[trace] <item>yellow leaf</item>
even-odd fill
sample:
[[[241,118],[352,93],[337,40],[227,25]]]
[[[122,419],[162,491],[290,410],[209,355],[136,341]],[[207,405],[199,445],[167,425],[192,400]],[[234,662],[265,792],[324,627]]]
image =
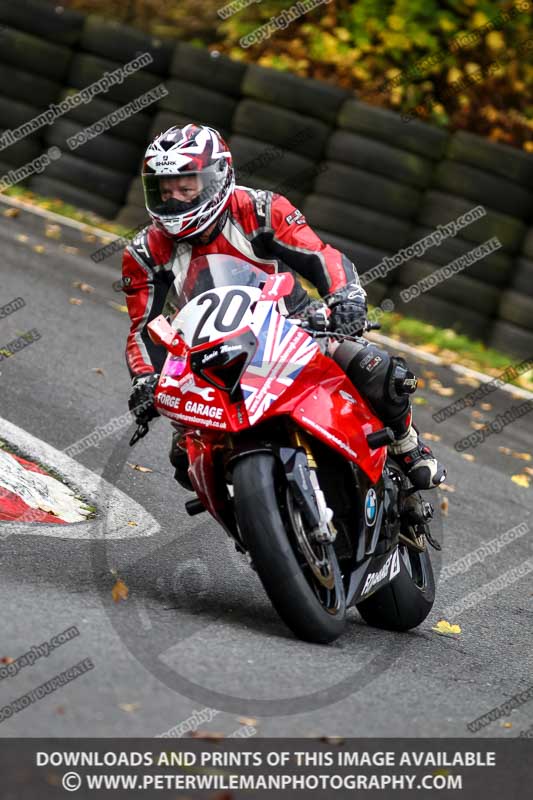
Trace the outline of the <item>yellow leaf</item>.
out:
[[[532,460],[532,457],[530,453],[524,452],[518,452],[514,451],[510,454],[514,457],[521,460],[528,461],[528,462]]]
[[[474,29],[480,27],[484,26],[489,20],[485,13],[477,11],[473,14],[471,22]]]
[[[502,727],[507,728],[512,728],[512,723],[510,722],[503,722],[502,725]]]
[[[83,301],[81,300],[83,299],[71,297],[68,302],[74,305],[81,305]]]
[[[254,726],[257,724],[257,718],[239,717],[238,722],[243,725]]]
[[[124,313],[128,313],[128,309],[126,305],[119,304],[113,301],[108,301],[108,303],[111,307],[120,312]]]
[[[134,521],[128,521],[128,523],[127,524],[132,527],[135,527],[139,524]]]
[[[447,498],[446,497],[442,499],[440,506],[444,516],[448,516],[449,502]]]
[[[61,229],[59,225],[55,224],[46,224],[45,229],[45,234],[47,238],[60,239],[61,235]]]
[[[479,430],[486,427],[484,423],[478,423],[474,421],[470,421],[470,427],[474,429],[475,430]]]
[[[124,582],[120,579],[117,579],[112,589],[112,597],[115,603],[121,600],[127,600],[129,592],[128,588]]]
[[[511,480],[518,485],[524,488],[529,488],[530,484],[530,480],[528,475],[523,473],[519,474],[516,474],[511,477]]]
[[[464,454],[461,454],[464,459],[471,462],[475,461],[475,456],[471,454],[467,453],[462,453]]]
[[[529,467],[525,467],[523,471],[529,475],[533,476],[533,468]]]
[[[141,707],[140,703],[136,702],[134,703],[123,703],[119,704],[119,708],[124,711],[128,713],[131,713],[135,711]]]
[[[500,453],[507,455],[511,455],[513,451],[509,448],[505,446],[499,446],[498,449]]]
[[[451,387],[447,387],[441,386],[443,387],[437,388],[434,391],[441,396],[449,397],[455,394],[455,390]]]
[[[416,397],[414,398],[413,399],[413,403],[416,405],[423,405],[427,404],[427,400],[425,398],[421,397]]]
[[[403,30],[405,23],[404,19],[398,15],[391,15],[387,17],[387,24],[392,30],[397,31]]]
[[[441,436],[437,434],[426,432],[422,434],[423,438],[428,440],[431,441],[441,441]]]
[[[38,253],[42,253],[45,252],[45,248],[43,245],[37,244],[38,245],[34,245],[32,249],[36,252]]]
[[[84,233],[82,239],[86,242],[88,242],[93,243],[97,241],[97,237],[93,234],[88,233]]]
[[[24,243],[27,242],[29,237],[25,234],[17,234],[17,240]]]
[[[88,284],[81,281],[76,281],[72,284],[75,288],[79,288],[82,292],[88,293],[91,293],[95,291],[94,287]]]
[[[453,67],[448,70],[447,81],[449,83],[454,83],[462,78],[462,72],[457,67]]]
[[[439,620],[432,630],[441,635],[452,635],[461,633],[461,629],[459,625],[455,624],[451,624],[445,620]]]
[[[3,212],[3,216],[9,218],[14,218],[20,215],[20,209],[12,207],[7,209]]]
[[[488,33],[485,40],[487,45],[490,49],[495,51],[502,50],[505,46],[505,40],[503,34],[499,31],[492,31]]]
[[[487,402],[484,402],[480,404],[481,409],[485,411],[489,411],[493,408],[492,404],[491,404]]]
[[[79,253],[79,249],[77,247],[69,246],[62,244],[61,247],[66,253],[73,255],[75,255]]]
[[[439,484],[437,488],[449,493],[453,493],[455,492],[455,488],[454,486],[450,484],[442,483],[443,484]]]
[[[130,467],[135,470],[145,473],[149,473],[153,472],[153,470],[149,468],[142,466],[138,464],[133,464],[129,462],[127,462]]]

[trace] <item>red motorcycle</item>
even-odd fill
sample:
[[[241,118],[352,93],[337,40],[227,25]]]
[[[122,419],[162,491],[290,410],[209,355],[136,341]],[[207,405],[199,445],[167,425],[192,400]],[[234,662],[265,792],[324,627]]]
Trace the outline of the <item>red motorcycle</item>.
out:
[[[319,643],[333,642],[344,630],[347,606],[355,605],[368,624],[401,632],[419,625],[429,613],[434,601],[434,579],[427,544],[438,547],[427,527],[434,511],[387,456],[387,446],[394,436],[374,415],[340,367],[324,352],[328,338],[351,338],[334,332],[307,329],[302,321],[286,318],[283,298],[291,292],[295,278],[289,273],[268,274],[255,265],[229,255],[211,255],[195,258],[177,290],[177,312],[171,325],[163,315],[148,324],[151,340],[169,350],[155,393],[155,407],[182,432],[181,444],[190,458],[189,476],[198,497],[184,504],[190,516],[207,510],[233,540],[238,551],[247,554],[278,614],[298,638]],[[147,425],[140,425],[131,443],[147,432]]]

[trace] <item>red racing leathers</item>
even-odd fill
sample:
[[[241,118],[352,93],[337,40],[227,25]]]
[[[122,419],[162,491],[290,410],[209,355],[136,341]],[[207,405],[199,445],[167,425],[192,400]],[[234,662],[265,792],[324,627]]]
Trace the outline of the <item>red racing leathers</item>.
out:
[[[355,268],[347,257],[331,246],[324,244],[308,225],[303,215],[283,196],[267,191],[236,187],[225,223],[219,235],[208,245],[194,244],[174,239],[152,224],[139,233],[125,250],[123,260],[122,282],[131,321],[126,350],[127,363],[132,377],[154,372],[160,372],[166,355],[166,349],[151,342],[147,330],[147,324],[162,312],[167,296],[174,282],[180,288],[185,280],[195,280],[187,272],[191,260],[197,256],[209,254],[228,254],[247,260],[269,273],[273,272],[290,271],[302,277],[316,287],[321,296],[326,296],[353,282],[359,282]],[[309,295],[297,280],[294,290],[285,301],[288,314],[294,314],[303,309],[309,301]]]

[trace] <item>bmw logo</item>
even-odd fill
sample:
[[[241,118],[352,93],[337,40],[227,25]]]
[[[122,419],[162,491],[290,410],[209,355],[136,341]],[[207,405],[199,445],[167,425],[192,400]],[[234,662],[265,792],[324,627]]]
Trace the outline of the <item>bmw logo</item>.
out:
[[[368,526],[373,526],[376,520],[377,512],[377,500],[376,493],[374,489],[370,489],[367,493],[365,503],[365,515],[366,521]]]

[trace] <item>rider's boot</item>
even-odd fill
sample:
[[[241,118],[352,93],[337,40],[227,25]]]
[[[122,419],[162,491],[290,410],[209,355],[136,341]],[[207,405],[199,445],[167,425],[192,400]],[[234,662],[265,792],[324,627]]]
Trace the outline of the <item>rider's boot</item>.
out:
[[[443,465],[439,463],[428,445],[421,440],[417,430],[412,423],[412,413],[410,408],[408,414],[394,424],[389,424],[396,436],[396,440],[388,448],[389,455],[402,470],[417,490],[424,490],[434,488],[446,480],[446,470]]]
[[[169,454],[170,462],[175,469],[174,478],[184,489],[193,492],[194,490],[188,474],[188,469],[189,465],[188,456],[185,450],[183,450],[179,443],[182,436],[181,431],[176,431],[172,436],[171,448]]]

